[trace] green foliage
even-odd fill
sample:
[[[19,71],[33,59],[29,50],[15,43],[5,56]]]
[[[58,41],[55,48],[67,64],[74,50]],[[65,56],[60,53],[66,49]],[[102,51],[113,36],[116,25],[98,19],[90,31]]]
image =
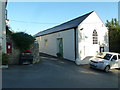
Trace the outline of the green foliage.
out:
[[[110,50],[111,52],[115,52],[120,53],[120,44],[119,46],[120,42],[120,27],[118,22],[117,19],[113,19],[110,21],[107,20],[106,26],[108,27],[109,31],[109,44]]]
[[[116,52],[120,53],[120,30],[113,30],[109,31],[109,37],[110,51],[112,52]]]
[[[110,21],[107,20],[106,26],[110,29],[108,30],[120,30],[120,28],[118,20],[115,18]]]
[[[2,65],[4,65],[8,64],[9,59],[9,55],[5,53],[2,53]]]
[[[17,47],[22,51],[27,50],[25,49],[30,49],[31,46],[34,42],[35,38],[32,36],[27,34],[27,33],[22,32],[18,32],[16,33],[12,33],[11,35],[12,39]]]
[[[10,31],[10,27],[6,25],[6,34],[8,35],[12,34],[12,31]]]

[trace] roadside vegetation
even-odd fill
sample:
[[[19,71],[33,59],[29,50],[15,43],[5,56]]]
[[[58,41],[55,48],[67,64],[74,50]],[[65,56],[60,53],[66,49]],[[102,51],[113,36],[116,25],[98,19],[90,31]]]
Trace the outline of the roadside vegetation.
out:
[[[120,53],[120,26],[118,20],[115,18],[110,21],[107,20],[106,25],[108,27],[109,33],[109,45],[110,49],[109,47],[110,51],[111,52],[115,52]]]
[[[20,49],[20,51],[25,51],[26,49],[30,49],[32,44],[34,43],[35,39],[34,37],[26,33],[22,32],[15,32],[17,33],[12,33],[11,36],[14,43],[15,43],[16,47]]]

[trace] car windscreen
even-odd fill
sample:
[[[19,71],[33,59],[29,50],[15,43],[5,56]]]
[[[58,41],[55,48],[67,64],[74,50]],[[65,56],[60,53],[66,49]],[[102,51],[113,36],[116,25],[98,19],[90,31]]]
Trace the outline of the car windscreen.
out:
[[[110,60],[110,59],[112,55],[113,54],[106,54],[103,58],[103,59]]]
[[[96,58],[102,58],[107,54],[103,52],[99,53],[96,55]]]

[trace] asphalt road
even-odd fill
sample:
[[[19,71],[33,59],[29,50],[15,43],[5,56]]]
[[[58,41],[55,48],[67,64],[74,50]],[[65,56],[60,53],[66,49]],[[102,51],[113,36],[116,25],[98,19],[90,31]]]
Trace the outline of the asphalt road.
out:
[[[73,62],[65,60],[59,60],[55,58],[47,57],[42,57],[42,60],[38,63],[31,66],[32,65],[10,65],[9,68],[2,71],[3,73],[3,77],[2,84],[3,88],[118,88],[118,73],[119,71],[115,69],[116,70],[112,70],[108,73],[106,73],[102,71],[89,68],[89,65],[86,65],[78,66]]]

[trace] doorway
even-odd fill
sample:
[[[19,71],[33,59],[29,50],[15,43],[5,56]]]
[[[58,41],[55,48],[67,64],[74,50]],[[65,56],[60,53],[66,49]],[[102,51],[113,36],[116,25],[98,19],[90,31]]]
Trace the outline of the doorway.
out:
[[[100,53],[104,52],[104,47],[102,46],[100,46]]]
[[[63,39],[61,38],[57,38],[57,51],[59,52],[56,52],[60,54],[60,57],[63,57]]]

